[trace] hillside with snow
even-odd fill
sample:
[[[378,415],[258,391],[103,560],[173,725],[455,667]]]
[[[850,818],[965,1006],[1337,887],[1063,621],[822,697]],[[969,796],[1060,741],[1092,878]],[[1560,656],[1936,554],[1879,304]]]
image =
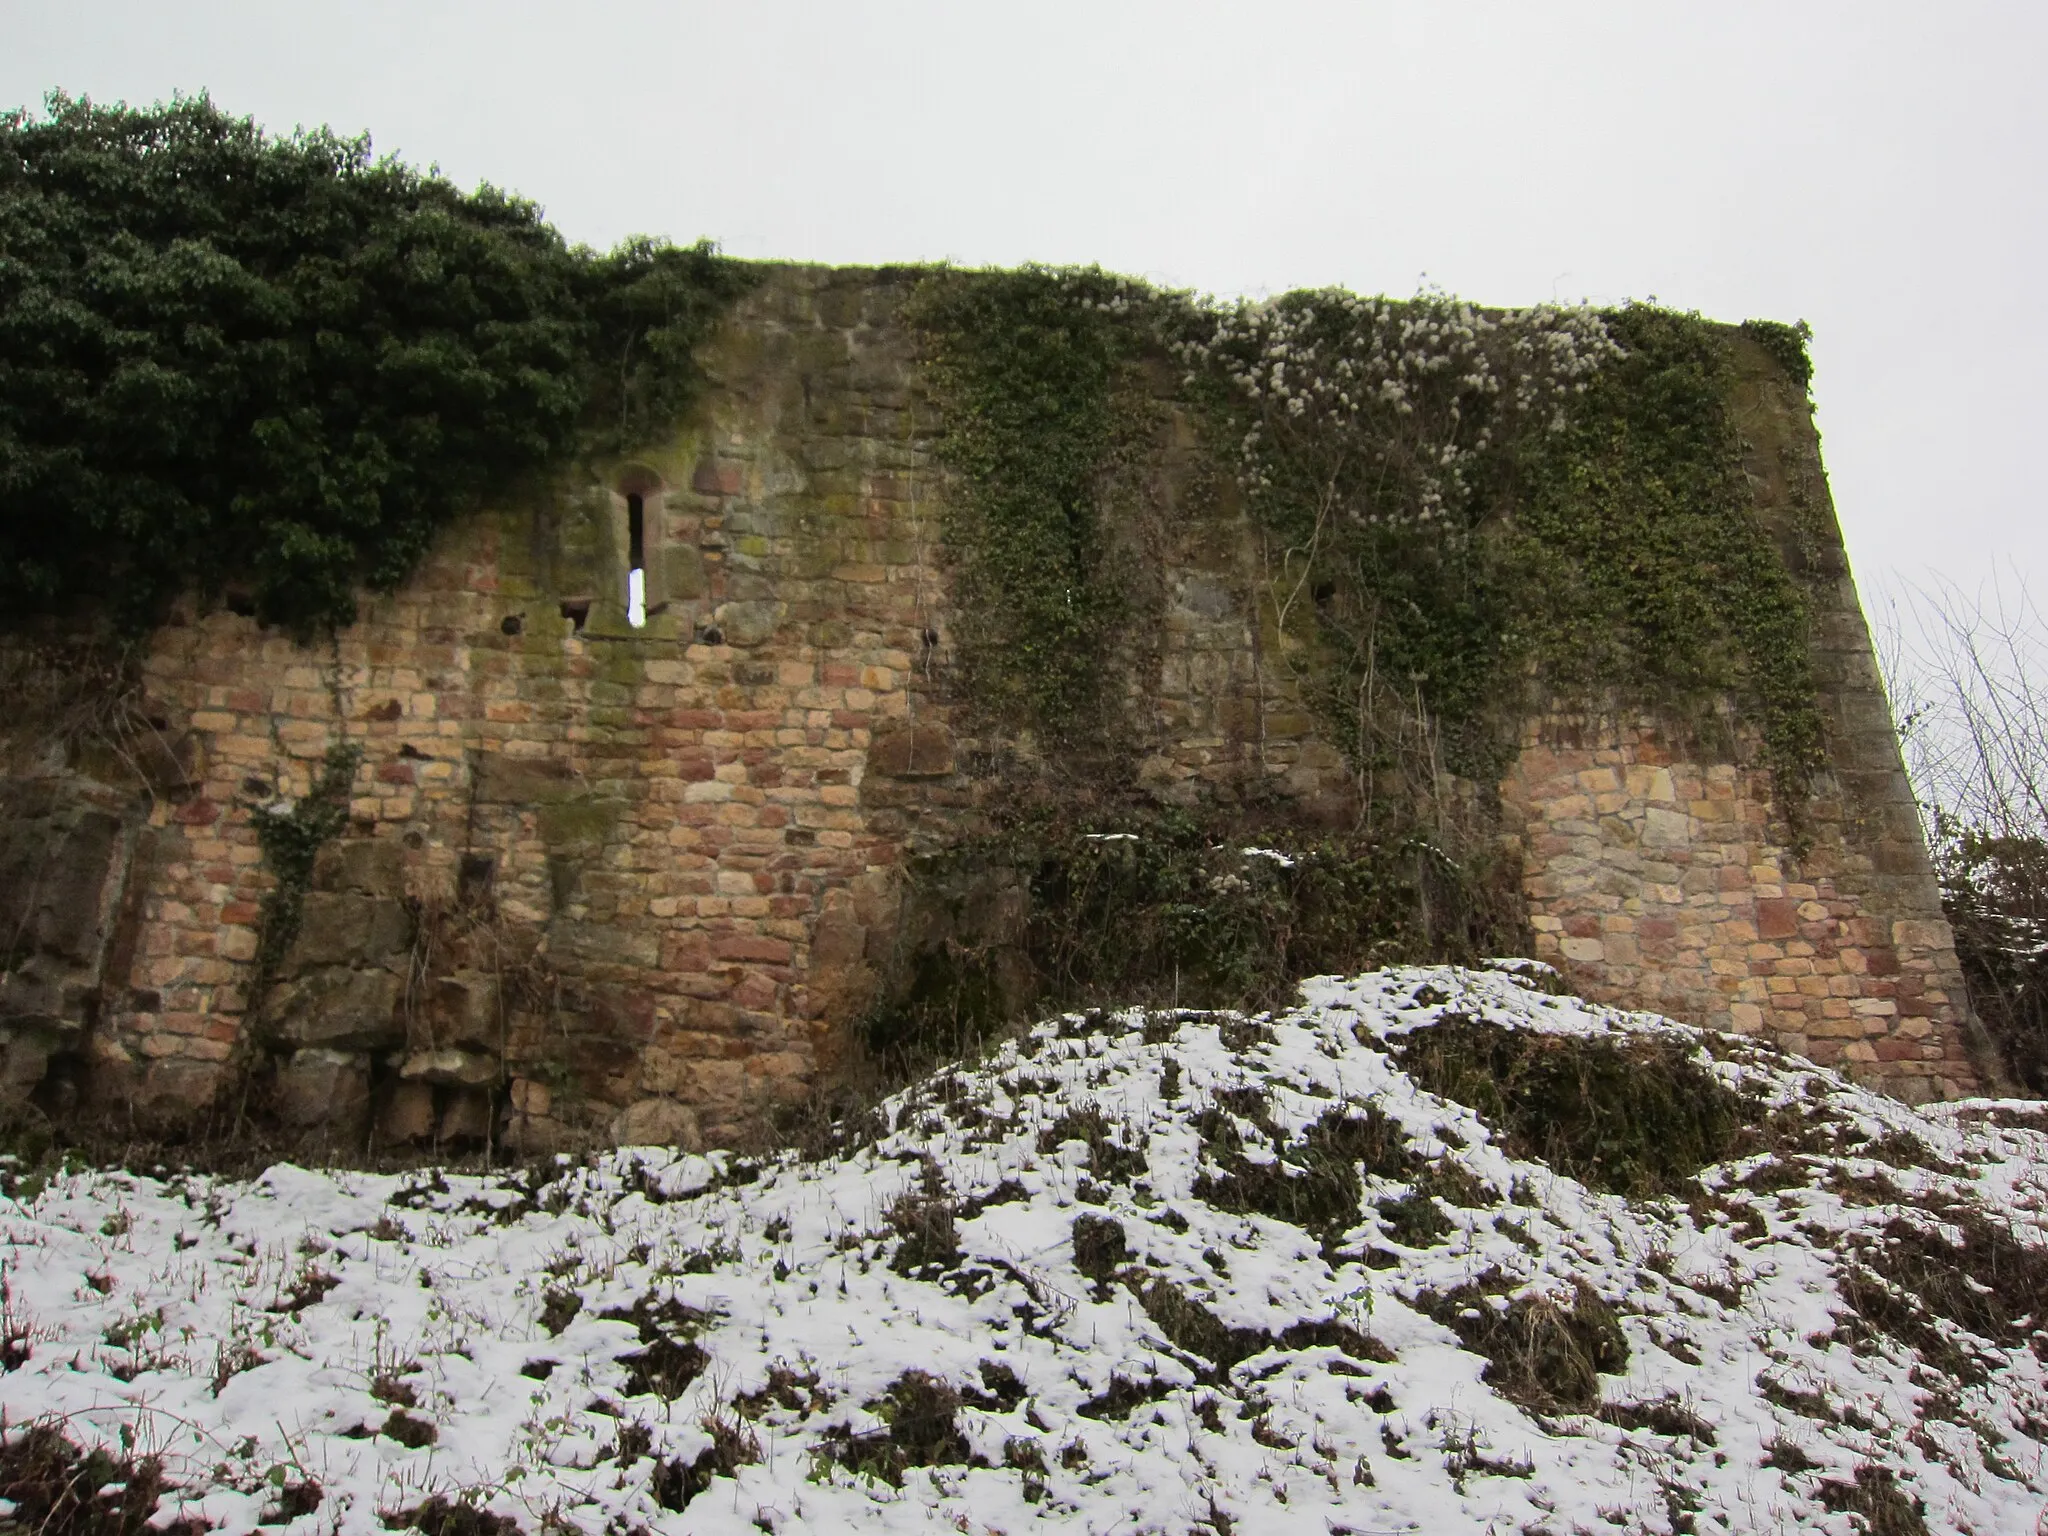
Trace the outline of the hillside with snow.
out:
[[[1555,996],[1538,968],[1402,969],[1306,984],[1300,1007],[1266,1017],[1138,1011],[1073,1015],[900,1095],[830,1158],[749,1160],[642,1149],[509,1174],[391,1176],[278,1167],[252,1181],[91,1171],[5,1176],[0,1481],[14,1524],[58,1536],[163,1526],[340,1534],[417,1526],[434,1536],[833,1531],[1338,1533],[2031,1532],[2048,1488],[2048,1241],[2039,1106],[1979,1103],[1917,1112],[1766,1047]]]

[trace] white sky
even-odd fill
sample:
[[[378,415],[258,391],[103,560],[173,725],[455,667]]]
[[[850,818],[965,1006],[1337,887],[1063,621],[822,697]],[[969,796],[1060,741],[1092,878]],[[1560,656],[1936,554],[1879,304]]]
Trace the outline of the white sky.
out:
[[[1316,283],[1404,295],[1422,278],[1486,303],[1649,297],[1725,319],[1806,317],[1815,327],[1816,389],[1834,491],[1867,602],[1889,584],[1944,576],[1970,589],[2004,567],[2048,594],[2048,538],[2035,481],[2048,320],[2039,270],[2048,215],[2048,6],[2019,3],[1772,2],[1170,3],[589,0],[579,3],[333,0],[0,0],[0,105],[35,104],[50,87],[138,103],[198,89],[278,130],[324,122],[469,184],[483,178],[534,198],[571,237],[604,246],[631,232],[719,239],[730,254],[828,261],[1090,262],[1212,292],[1263,292]]]

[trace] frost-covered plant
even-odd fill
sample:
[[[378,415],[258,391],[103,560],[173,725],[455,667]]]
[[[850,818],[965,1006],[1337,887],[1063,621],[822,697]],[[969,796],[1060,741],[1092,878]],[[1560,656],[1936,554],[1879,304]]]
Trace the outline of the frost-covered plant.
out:
[[[1197,328],[1177,345],[1191,386],[1221,382],[1252,419],[1239,444],[1240,476],[1248,493],[1290,522],[1311,511],[1314,537],[1334,518],[1358,525],[1436,527],[1455,534],[1469,527],[1487,456],[1532,427],[1560,431],[1568,399],[1584,392],[1589,375],[1622,353],[1597,311],[1555,304],[1494,313],[1433,290],[1403,302],[1320,289],[1208,309],[1206,336]]]

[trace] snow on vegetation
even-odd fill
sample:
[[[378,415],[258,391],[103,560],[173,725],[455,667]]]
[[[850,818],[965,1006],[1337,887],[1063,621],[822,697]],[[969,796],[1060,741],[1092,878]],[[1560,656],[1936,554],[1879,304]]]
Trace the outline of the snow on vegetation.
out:
[[[14,1523],[56,1536],[162,1527],[497,1536],[526,1532],[1238,1532],[2028,1532],[2043,1499],[2048,1252],[2036,1107],[1979,1103],[1920,1113],[1757,1045],[1553,995],[1540,967],[1401,969],[1305,984],[1303,1005],[1268,1017],[1136,1011],[1073,1015],[900,1095],[822,1161],[626,1150],[578,1163],[501,1173],[389,1176],[276,1167],[254,1181],[103,1171],[14,1176],[5,1202],[1,1484]]]

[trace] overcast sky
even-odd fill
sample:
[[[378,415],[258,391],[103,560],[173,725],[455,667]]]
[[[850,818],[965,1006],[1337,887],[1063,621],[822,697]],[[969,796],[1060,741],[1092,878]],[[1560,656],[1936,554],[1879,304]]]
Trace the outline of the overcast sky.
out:
[[[2004,566],[2048,598],[2048,537],[2038,476],[2048,325],[2041,266],[2048,193],[2048,5],[2019,3],[1653,3],[1166,3],[583,0],[576,4],[260,0],[0,0],[0,106],[36,103],[49,88],[138,103],[199,90],[277,130],[326,123],[469,184],[485,179],[534,198],[570,237],[603,246],[634,232],[717,239],[733,255],[825,261],[1086,262],[1225,294],[1330,284],[1403,296],[1424,279],[1487,303],[1646,297],[1733,321],[1752,316],[1811,321],[1825,456],[1865,599],[1895,583],[1943,576],[1972,587]]]

